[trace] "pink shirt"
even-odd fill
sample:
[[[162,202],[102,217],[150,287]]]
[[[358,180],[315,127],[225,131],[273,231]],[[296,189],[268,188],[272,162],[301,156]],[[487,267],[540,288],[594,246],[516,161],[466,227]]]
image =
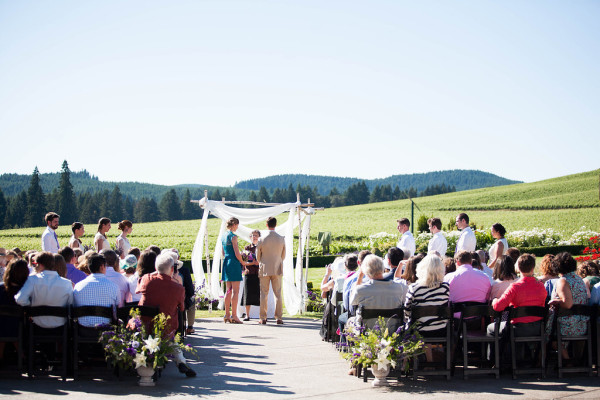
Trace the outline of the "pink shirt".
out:
[[[449,283],[450,294],[449,299],[451,303],[470,302],[477,302],[486,303],[491,285],[489,278],[483,271],[475,270],[471,265],[466,264],[458,266],[456,271],[446,275],[444,281]]]

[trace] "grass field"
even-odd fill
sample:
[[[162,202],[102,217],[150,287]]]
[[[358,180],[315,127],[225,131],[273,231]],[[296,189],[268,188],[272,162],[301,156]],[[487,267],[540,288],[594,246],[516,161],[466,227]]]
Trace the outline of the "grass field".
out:
[[[458,212],[465,211],[478,226],[487,228],[496,222],[500,222],[510,231],[537,228],[552,228],[566,235],[570,235],[584,226],[591,230],[600,231],[600,204],[598,187],[600,170],[583,173],[537,182],[458,192],[414,199],[421,211],[415,209],[415,221],[421,214],[440,217],[444,225],[453,220]],[[331,231],[334,240],[359,241],[371,234],[379,232],[396,233],[396,219],[410,216],[410,202],[406,200],[327,209],[319,212],[313,217],[311,229],[311,240],[314,244],[319,231]],[[173,247],[180,249],[183,259],[189,259],[200,224],[200,220],[135,224],[130,240],[132,245],[142,248],[155,244],[162,248]],[[44,228],[28,228],[13,230],[0,230],[0,247],[28,249],[37,249],[41,247],[41,235]],[[209,244],[214,247],[221,220],[209,219]],[[60,244],[66,244],[71,235],[70,227],[62,226],[57,231]],[[96,226],[87,225],[83,242],[87,245],[92,244]],[[109,241],[113,244],[119,232],[115,226],[108,234]],[[280,221],[287,219],[287,215],[280,215]]]

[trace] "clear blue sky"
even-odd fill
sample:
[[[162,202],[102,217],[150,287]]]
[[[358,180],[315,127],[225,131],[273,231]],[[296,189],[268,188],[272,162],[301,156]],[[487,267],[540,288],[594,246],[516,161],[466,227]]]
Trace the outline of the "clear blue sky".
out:
[[[22,1],[0,0],[0,130],[3,151],[0,157],[0,172],[30,173],[36,164],[42,172],[59,171],[63,158],[68,160],[72,170],[86,169],[103,180],[129,180],[166,184],[195,183],[230,185],[245,179],[283,173],[304,173],[368,178],[445,169],[480,169],[513,179],[532,181],[598,168],[600,66],[600,2],[596,1],[274,1]]]

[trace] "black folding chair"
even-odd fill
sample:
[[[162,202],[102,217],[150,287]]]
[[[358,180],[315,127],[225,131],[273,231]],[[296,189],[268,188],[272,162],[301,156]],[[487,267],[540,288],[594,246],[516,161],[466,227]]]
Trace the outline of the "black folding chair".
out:
[[[101,333],[105,330],[100,327],[95,328],[89,327],[85,327],[80,324],[80,318],[87,317],[100,317],[108,319],[108,324],[113,324],[115,321],[113,307],[93,306],[81,306],[72,308],[71,317],[72,315],[73,349],[73,375],[74,379],[77,379],[79,365],[79,354],[80,344],[95,345],[100,346],[98,342]]]
[[[41,306],[35,306],[33,307],[27,307],[25,310],[28,322],[27,326],[29,343],[28,348],[29,352],[28,357],[28,374],[31,378],[34,374],[35,345],[42,343],[50,343],[56,346],[62,344],[61,378],[66,381],[68,357],[68,341],[69,311],[69,307]],[[59,317],[65,320],[64,324],[56,328],[43,328],[35,324],[32,319],[35,317]]]
[[[359,305],[357,316],[361,316],[361,326],[365,327],[365,321],[382,317],[388,320],[387,328],[395,331],[399,325],[403,323],[404,317],[404,311],[402,307],[398,308],[390,309],[370,309],[366,308],[362,305]],[[364,382],[367,382],[367,373],[368,367],[359,365],[357,368],[357,377],[360,378],[362,373],[363,378]],[[396,324],[390,324],[389,319],[392,318],[397,319],[399,322]],[[380,328],[385,329],[385,326]]]
[[[511,351],[512,371],[513,380],[517,378],[517,374],[526,373],[540,373],[542,378],[545,378],[546,362],[546,347],[547,343],[546,338],[545,329],[547,317],[547,311],[546,307],[530,306],[525,306],[516,308],[510,308],[508,317],[507,326],[509,333]],[[518,367],[519,363],[524,360],[517,360],[517,345],[527,346],[531,343],[539,343],[540,349],[538,353],[538,357],[532,357],[535,365],[535,360],[539,358],[540,363],[540,367]],[[511,323],[513,319],[524,317],[541,317],[539,333],[535,335],[525,336],[516,336],[519,323],[515,324]]]
[[[586,372],[591,377],[593,373],[592,360],[592,343],[591,320],[594,315],[594,307],[585,305],[573,305],[570,309],[558,308],[555,317],[555,324],[557,340],[558,358],[558,377],[562,378],[564,373]],[[564,361],[562,355],[562,347],[564,342],[568,343],[583,342],[585,346],[585,351],[587,355],[587,366],[563,366]],[[568,336],[561,335],[561,324],[560,317],[565,317],[567,316],[580,316],[588,319],[584,323],[586,327],[586,333],[582,335]],[[580,359],[575,355],[574,360]]]
[[[418,376],[435,375],[445,375],[447,380],[450,380],[452,372],[452,353],[454,345],[452,336],[453,328],[452,326],[453,316],[452,308],[448,306],[416,306],[411,308],[410,318],[415,328],[424,327],[417,321],[421,318],[430,317],[436,317],[446,321],[445,335],[437,337],[423,337],[422,340],[425,344],[443,344],[445,349],[445,363],[442,368],[430,369],[419,369],[419,356],[413,356],[413,379],[417,379]],[[437,366],[440,364],[433,362],[425,364],[425,368],[432,366]]]
[[[595,306],[595,313],[594,318],[595,320],[592,325],[595,327],[594,336],[596,339],[596,360],[595,362],[598,376],[600,376],[600,305]]]
[[[499,377],[499,327],[501,314],[493,310],[492,306],[488,305],[473,305],[460,308],[461,316],[461,328],[460,337],[462,338],[463,356],[463,375],[466,381],[470,375],[489,374],[494,374],[497,380]],[[480,362],[477,368],[469,368],[469,352],[468,343],[478,343],[481,345],[480,350]],[[486,362],[487,345],[494,345],[494,365],[487,368],[484,366]],[[487,335],[487,323],[494,319],[494,333],[491,337]]]
[[[25,319],[24,314],[24,309],[20,306],[17,305],[13,306],[5,305],[0,307],[0,317],[4,318],[6,323],[15,323],[17,326],[16,336],[6,336],[0,337],[0,342],[10,342],[17,343],[17,368],[19,373],[21,373],[23,368],[23,361],[24,353],[23,348],[24,334],[23,336],[24,328],[24,323]]]

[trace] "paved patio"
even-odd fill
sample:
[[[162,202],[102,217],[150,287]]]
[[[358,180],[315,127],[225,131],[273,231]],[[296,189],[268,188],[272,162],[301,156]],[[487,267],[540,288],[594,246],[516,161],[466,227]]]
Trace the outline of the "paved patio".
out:
[[[459,376],[448,382],[441,377],[414,382],[405,378],[399,383],[393,380],[390,388],[372,388],[370,384],[346,374],[348,366],[331,345],[321,341],[317,331],[321,321],[302,319],[286,319],[284,326],[259,325],[254,321],[240,325],[225,324],[217,318],[196,321],[196,334],[188,337],[188,342],[199,349],[199,360],[190,363],[199,375],[194,378],[186,378],[169,365],[154,388],[137,387],[135,376],[126,376],[117,381],[107,374],[94,380],[90,375],[81,377],[78,381],[68,380],[64,382],[54,378],[41,378],[33,380],[4,377],[0,378],[0,398],[48,399],[69,397],[90,400],[111,398],[116,395],[129,399],[144,399],[167,396],[171,398],[206,397],[217,399],[275,399],[326,398],[330,400],[375,399],[412,399],[416,398],[459,399],[506,398],[517,395],[524,398],[539,399],[567,398],[572,399],[600,399],[600,378],[575,376],[560,380],[551,377],[543,381],[534,378],[514,381],[507,376],[497,380],[490,377],[476,377],[464,382]]]

